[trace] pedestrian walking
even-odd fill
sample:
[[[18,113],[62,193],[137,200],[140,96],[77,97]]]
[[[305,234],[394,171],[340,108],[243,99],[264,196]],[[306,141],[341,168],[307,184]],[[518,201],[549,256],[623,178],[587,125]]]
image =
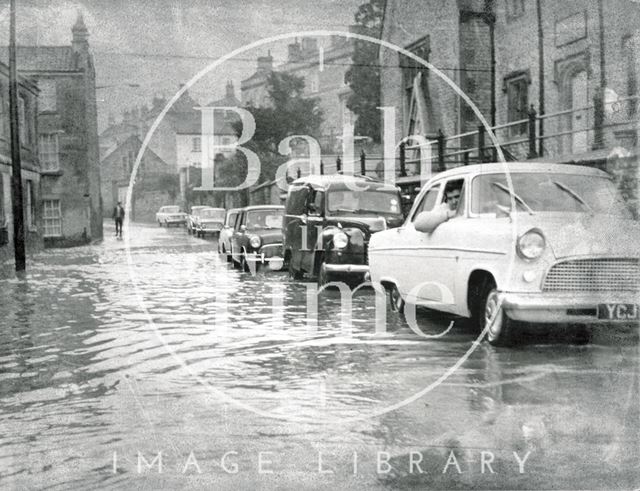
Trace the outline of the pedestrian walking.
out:
[[[112,218],[115,220],[116,236],[122,238],[122,228],[123,220],[125,215],[125,211],[122,206],[120,201],[118,201],[117,205],[118,206],[114,207]]]

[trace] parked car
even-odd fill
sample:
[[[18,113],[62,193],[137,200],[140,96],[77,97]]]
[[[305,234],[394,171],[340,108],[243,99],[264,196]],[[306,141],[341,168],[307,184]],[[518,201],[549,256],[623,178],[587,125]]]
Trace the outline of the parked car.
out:
[[[403,221],[400,190],[368,177],[337,174],[324,176],[313,175],[298,179],[290,185],[287,198],[283,235],[285,261],[292,277],[298,279],[306,274],[317,278],[320,285],[339,279],[344,279],[349,282],[362,281],[368,272],[367,249],[371,233],[399,226]],[[356,186],[362,190],[356,191]]]
[[[563,326],[581,326],[637,321],[640,278],[640,226],[626,206],[610,176],[602,171],[584,166],[535,163],[471,165],[440,173],[428,182],[417,198],[403,227],[374,234],[370,242],[369,257],[371,279],[387,288],[393,309],[402,310],[406,301],[472,319],[478,328],[487,331],[488,342],[497,345],[507,345],[517,339],[517,321]],[[461,200],[454,213],[443,202],[456,188]],[[444,208],[447,218],[438,225],[434,219]]]
[[[164,226],[168,227],[172,225],[184,225],[186,221],[186,214],[183,212],[181,212],[179,206],[175,206],[162,206],[156,214],[156,220],[159,226]]]
[[[257,268],[261,265],[268,264],[271,269],[281,269],[283,262],[282,257],[282,226],[284,211],[284,206],[268,205],[250,206],[240,210],[231,240],[232,260],[234,267],[239,267],[245,271],[250,271],[250,264],[254,264]]]
[[[218,238],[218,253],[223,254],[228,262],[231,262],[231,240],[234,230],[237,218],[241,209],[236,208],[227,210],[223,227]]]
[[[194,231],[194,223],[195,217],[199,210],[201,210],[208,207],[207,205],[196,205],[191,207],[191,212],[186,217],[186,224],[187,232],[191,235]]]
[[[198,237],[204,237],[208,234],[218,235],[223,226],[226,212],[224,208],[216,208],[208,207],[198,211],[194,221],[194,231]]]

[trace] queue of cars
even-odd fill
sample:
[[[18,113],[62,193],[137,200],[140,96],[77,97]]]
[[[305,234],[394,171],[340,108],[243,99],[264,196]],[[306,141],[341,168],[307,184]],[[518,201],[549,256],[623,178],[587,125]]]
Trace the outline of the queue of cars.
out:
[[[403,312],[409,303],[471,319],[493,345],[507,345],[517,339],[519,322],[562,326],[566,325],[615,324],[639,320],[638,294],[640,290],[640,225],[622,199],[609,174],[595,169],[575,165],[526,163],[470,165],[439,173],[424,185],[407,212],[399,188],[364,176],[333,175],[300,177],[290,185],[285,206],[265,205],[228,210],[220,226],[218,250],[234,266],[250,272],[266,264],[272,269],[287,268],[292,279],[312,278],[321,286],[337,280],[354,285],[369,279],[387,290],[392,311]]]

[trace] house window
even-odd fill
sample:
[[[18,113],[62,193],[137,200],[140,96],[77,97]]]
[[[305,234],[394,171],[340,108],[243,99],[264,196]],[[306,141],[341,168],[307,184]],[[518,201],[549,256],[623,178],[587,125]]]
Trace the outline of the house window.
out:
[[[529,103],[528,99],[529,77],[525,74],[520,75],[505,79],[505,87],[507,98],[507,121],[510,123],[522,120],[527,119],[528,115],[528,109]],[[509,128],[512,136],[525,134],[527,130],[527,121]]]
[[[507,19],[512,20],[520,17],[524,14],[525,10],[524,0],[506,0],[507,14]]]
[[[319,91],[319,75],[316,71],[316,73],[311,74],[309,78],[309,92],[311,93],[315,93]]]
[[[61,226],[61,213],[60,200],[43,200],[43,207],[44,237],[58,237],[62,235]]]
[[[423,87],[423,92],[425,92],[428,70],[424,65],[413,59],[401,54],[400,57],[400,67],[402,71],[402,78],[406,101],[408,108],[413,94],[414,82],[419,73],[421,76],[421,80]],[[406,50],[427,61],[429,60],[430,46],[430,40],[429,35],[406,47]]]
[[[47,79],[41,79],[38,83],[38,87],[40,91],[38,99],[39,103],[39,108],[40,112],[51,111],[57,111],[56,84],[55,80]]]
[[[27,142],[27,133],[26,108],[26,102],[24,97],[20,95],[18,104],[19,118],[19,137],[21,145],[25,146]]]
[[[39,155],[42,168],[43,171],[55,171],[59,170],[58,138],[58,134],[54,133],[50,134],[41,134],[39,137]]]
[[[27,179],[25,182],[24,194],[25,200],[24,206],[25,222],[27,230],[31,230],[34,226],[35,210],[35,201],[34,196],[33,181]]]
[[[193,138],[192,139],[192,151],[195,152],[201,152],[201,138],[199,137],[195,137]]]

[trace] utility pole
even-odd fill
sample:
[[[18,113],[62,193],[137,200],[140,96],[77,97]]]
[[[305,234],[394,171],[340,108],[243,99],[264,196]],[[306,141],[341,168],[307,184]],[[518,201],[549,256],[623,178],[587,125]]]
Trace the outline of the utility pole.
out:
[[[16,0],[10,0],[10,30],[9,53],[9,76],[10,80],[9,89],[10,117],[11,154],[12,164],[12,200],[14,243],[15,267],[17,272],[24,271],[26,267],[24,221],[21,166],[20,153],[20,132],[19,125],[17,76],[16,55],[16,19]],[[26,124],[26,120],[21,123]]]

